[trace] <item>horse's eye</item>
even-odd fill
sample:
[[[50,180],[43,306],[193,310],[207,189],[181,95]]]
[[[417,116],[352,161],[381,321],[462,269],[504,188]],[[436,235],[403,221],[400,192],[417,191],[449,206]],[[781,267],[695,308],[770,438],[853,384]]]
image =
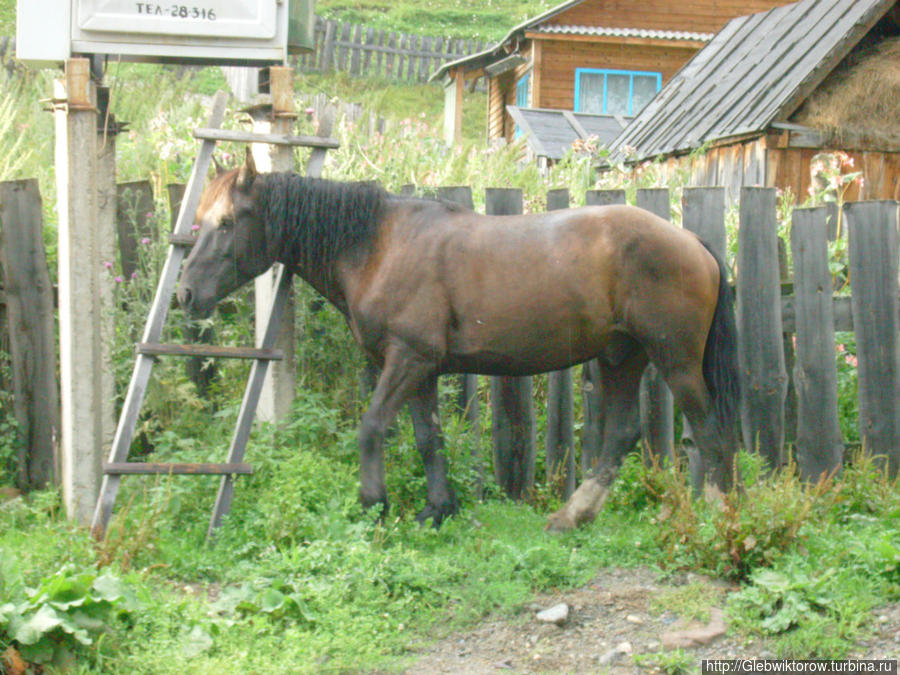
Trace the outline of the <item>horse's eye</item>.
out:
[[[225,217],[219,222],[219,227],[225,229],[229,229],[233,228],[234,224],[233,218],[229,217]]]

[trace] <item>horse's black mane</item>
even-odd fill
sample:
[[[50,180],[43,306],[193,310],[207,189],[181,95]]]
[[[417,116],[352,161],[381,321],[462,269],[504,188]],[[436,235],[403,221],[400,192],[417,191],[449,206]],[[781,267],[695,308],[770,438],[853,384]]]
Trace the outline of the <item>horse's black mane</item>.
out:
[[[375,182],[339,182],[310,178],[290,173],[260,174],[257,180],[264,181],[259,192],[262,210],[265,215],[267,239],[279,253],[279,259],[291,266],[299,266],[310,271],[325,268],[345,254],[365,254],[374,240],[379,218],[383,212],[389,194]]]

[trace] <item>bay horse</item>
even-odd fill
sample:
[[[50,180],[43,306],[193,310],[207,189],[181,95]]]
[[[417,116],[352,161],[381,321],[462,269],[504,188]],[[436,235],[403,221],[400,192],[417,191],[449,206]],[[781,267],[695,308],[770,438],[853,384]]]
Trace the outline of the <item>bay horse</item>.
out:
[[[449,373],[525,376],[565,368],[598,358],[606,419],[635,420],[634,424],[606,424],[598,464],[562,509],[550,517],[547,529],[569,529],[596,516],[623,457],[639,438],[636,410],[640,378],[648,362],[655,363],[693,429],[703,479],[723,490],[730,486],[735,448],[735,413],[739,395],[734,309],[723,263],[694,235],[642,209],[628,206],[588,207],[518,216],[485,216],[444,201],[393,196],[375,184],[335,182],[285,173],[258,174],[248,151],[244,166],[216,176],[204,191],[197,214],[199,234],[183,268],[178,294],[181,305],[194,316],[209,316],[217,302],[279,261],[309,283],[343,314],[356,341],[382,372],[359,428],[360,498],[364,505],[387,504],[383,454],[384,433],[403,404],[408,402],[427,479],[427,504],[417,517],[421,523],[430,517],[435,526],[458,511],[458,501],[448,481],[438,414],[437,376]]]

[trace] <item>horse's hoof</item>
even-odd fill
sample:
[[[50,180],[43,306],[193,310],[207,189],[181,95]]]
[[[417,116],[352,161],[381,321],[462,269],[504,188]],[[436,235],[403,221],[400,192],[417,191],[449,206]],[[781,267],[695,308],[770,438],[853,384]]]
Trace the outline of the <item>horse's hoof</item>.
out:
[[[575,525],[574,521],[568,513],[564,509],[548,516],[548,520],[544,530],[553,533],[566,532],[574,529]]]
[[[459,510],[458,502],[454,495],[450,499],[445,501],[438,505],[428,503],[423,510],[417,514],[416,520],[420,525],[424,525],[431,518],[432,525],[435,529],[439,528],[444,520],[457,514]]]

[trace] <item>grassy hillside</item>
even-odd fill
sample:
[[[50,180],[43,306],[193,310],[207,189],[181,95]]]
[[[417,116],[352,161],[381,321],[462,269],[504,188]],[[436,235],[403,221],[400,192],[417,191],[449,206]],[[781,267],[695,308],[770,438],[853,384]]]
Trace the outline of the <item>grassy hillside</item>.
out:
[[[412,0],[352,0],[317,0],[316,12],[324,17],[365,24],[374,27],[424,35],[447,36],[495,41],[502,39],[509,29],[526,19],[539,14],[559,3],[554,0],[454,0],[438,3],[423,3]]]

